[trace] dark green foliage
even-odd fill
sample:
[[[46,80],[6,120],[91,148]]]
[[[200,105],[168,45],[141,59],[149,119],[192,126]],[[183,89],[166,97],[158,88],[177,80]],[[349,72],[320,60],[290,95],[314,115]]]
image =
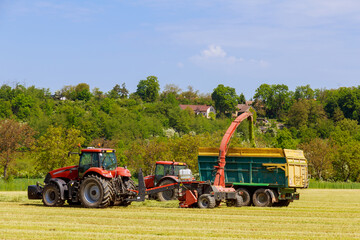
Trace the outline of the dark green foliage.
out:
[[[227,86],[222,85],[224,84],[219,84],[213,91],[211,97],[215,104],[215,108],[219,113],[221,115],[225,115],[226,112],[231,113],[234,111],[236,106],[238,102],[238,98],[236,94],[235,89]]]
[[[153,102],[158,99],[159,95],[160,86],[157,77],[153,76],[149,76],[146,80],[140,80],[140,81],[137,86],[137,89],[136,93],[143,101],[148,102]]]
[[[66,137],[74,132],[78,141],[71,142],[72,147],[81,141],[84,146],[100,146],[116,148],[119,165],[128,165],[133,171],[141,167],[150,173],[155,160],[168,160],[185,161],[196,173],[197,169],[197,150],[199,146],[218,147],[225,131],[232,122],[231,114],[237,103],[246,101],[243,95],[236,95],[235,89],[220,84],[212,94],[202,94],[190,86],[183,92],[175,85],[167,85],[159,96],[159,84],[156,77],[150,76],[145,80],[141,80],[138,85],[138,91],[129,95],[124,83],[116,86],[105,94],[95,87],[91,93],[88,84],[82,83],[75,86],[66,86],[52,97],[48,89],[39,89],[33,86],[27,88],[18,84],[13,88],[7,85],[0,86],[0,119],[14,119],[28,124],[34,131],[38,146],[33,152],[40,156],[40,143],[48,156],[44,152],[43,159],[48,158],[51,151],[57,152],[59,157],[52,158],[52,165],[45,166],[48,169],[69,163],[62,154],[67,151],[64,144]],[[327,180],[360,181],[360,161],[359,157],[360,139],[359,115],[360,111],[360,87],[342,88],[333,90],[311,89],[309,85],[297,87],[293,94],[286,85],[272,85],[262,84],[256,91],[253,115],[256,122],[256,114],[271,120],[257,123],[255,127],[255,139],[257,147],[303,148],[311,161],[318,164],[311,167],[313,176]],[[33,156],[28,152],[23,152],[11,165],[7,174],[14,176],[38,176],[45,173],[43,169],[35,169],[37,156]],[[195,115],[191,109],[181,110],[178,104],[207,105],[215,106],[222,116],[208,119],[200,115]],[[251,147],[247,122],[243,122],[239,127],[230,144],[231,147]],[[49,141],[56,136],[60,139],[58,144]],[[73,159],[70,164],[75,164],[77,160]],[[47,144],[52,148],[46,148]]]

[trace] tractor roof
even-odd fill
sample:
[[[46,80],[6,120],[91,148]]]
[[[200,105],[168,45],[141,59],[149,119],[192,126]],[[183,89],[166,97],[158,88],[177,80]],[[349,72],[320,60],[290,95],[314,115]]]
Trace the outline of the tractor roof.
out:
[[[169,165],[173,165],[171,164],[178,165],[184,165],[185,167],[186,163],[179,162],[165,161],[157,161],[156,164]]]
[[[85,149],[81,149],[81,152],[115,152],[115,150],[114,149],[104,148],[87,148]]]

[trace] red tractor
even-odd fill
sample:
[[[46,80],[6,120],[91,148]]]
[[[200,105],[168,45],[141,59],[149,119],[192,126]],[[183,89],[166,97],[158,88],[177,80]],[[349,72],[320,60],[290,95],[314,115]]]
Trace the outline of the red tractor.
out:
[[[166,185],[173,183],[177,183],[179,181],[178,177],[180,169],[187,169],[186,163],[177,162],[173,161],[156,161],[155,175],[149,175],[144,178],[145,182],[145,188],[151,188]],[[166,201],[173,200],[177,199],[178,195],[178,188],[168,190],[161,192],[149,196],[157,199],[161,201]]]
[[[44,185],[39,184],[28,186],[28,199],[42,199],[45,206],[62,206],[67,201],[70,205],[81,204],[85,207],[94,208],[102,208],[111,205],[117,205],[126,206],[130,204],[136,194],[131,191],[136,189],[134,182],[131,179],[131,174],[128,169],[117,166],[117,160],[115,154],[115,150],[102,148],[89,148],[81,150],[81,153],[75,153],[80,155],[79,165],[64,167],[49,172],[46,176],[44,181]]]

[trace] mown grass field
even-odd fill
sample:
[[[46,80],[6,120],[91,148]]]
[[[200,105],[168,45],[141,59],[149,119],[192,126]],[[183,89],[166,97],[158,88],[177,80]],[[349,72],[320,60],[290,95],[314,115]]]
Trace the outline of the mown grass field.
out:
[[[27,200],[26,192],[0,192],[0,239],[360,239],[360,190],[314,189],[301,190],[301,200],[290,204],[288,208],[258,208],[254,207],[228,208],[224,206],[214,209],[181,209],[177,207],[177,201],[162,203],[151,201],[143,203],[135,203],[127,208],[121,207],[115,207],[104,209],[87,209],[79,207],[71,207],[66,205],[60,208],[45,208],[39,200],[33,201]]]

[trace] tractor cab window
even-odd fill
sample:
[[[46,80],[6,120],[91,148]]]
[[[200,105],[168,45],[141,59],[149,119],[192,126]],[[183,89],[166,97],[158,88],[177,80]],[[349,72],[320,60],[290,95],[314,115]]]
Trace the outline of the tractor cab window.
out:
[[[117,165],[116,157],[114,152],[107,152],[103,153],[100,153],[100,157],[102,166],[105,170],[112,170],[116,169]]]
[[[80,157],[79,168],[79,174],[80,176],[88,170],[89,168],[94,167],[99,167],[99,158],[98,153],[84,152],[83,152]]]
[[[155,176],[155,183],[157,183],[164,175],[164,165],[158,164],[156,165]]]
[[[173,165],[164,165],[164,173],[165,177],[167,175],[173,175]]]
[[[187,169],[186,165],[175,165],[174,171],[174,175],[177,176],[179,175],[179,170],[182,169]]]

